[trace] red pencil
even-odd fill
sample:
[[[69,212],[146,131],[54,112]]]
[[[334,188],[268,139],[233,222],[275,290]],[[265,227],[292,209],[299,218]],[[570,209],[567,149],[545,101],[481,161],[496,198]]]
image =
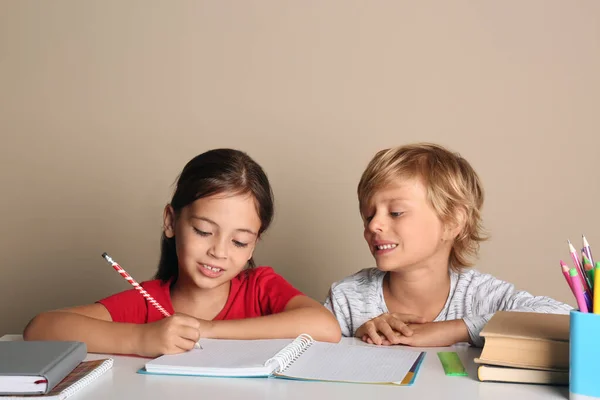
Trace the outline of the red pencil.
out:
[[[116,271],[136,289],[140,292],[144,298],[157,309],[166,317],[170,317],[172,315],[164,309],[149,293],[145,290],[117,263],[105,252],[102,256]]]
[[[136,289],[137,289],[142,296],[159,311],[166,317],[170,317],[172,315],[167,311],[145,290],[116,262],[105,252],[102,256],[116,271]],[[195,348],[202,349],[199,341],[195,344]]]

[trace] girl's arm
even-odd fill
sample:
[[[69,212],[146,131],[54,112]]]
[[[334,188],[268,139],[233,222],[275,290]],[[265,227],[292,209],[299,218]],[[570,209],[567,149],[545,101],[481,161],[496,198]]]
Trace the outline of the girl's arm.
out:
[[[178,314],[153,323],[143,324],[113,322],[110,314],[104,306],[98,303],[42,313],[31,320],[24,330],[23,336],[25,340],[51,340],[78,341],[85,342],[89,353],[132,354],[154,357],[163,354],[178,353],[191,349],[200,336],[201,325],[198,320],[189,316]]]
[[[339,325],[333,314],[318,302],[304,295],[297,295],[289,301],[282,312],[260,317],[236,320],[210,321],[211,327],[203,331],[202,336],[209,338],[236,339],[261,339],[284,338],[294,338],[303,333],[311,335],[316,341],[339,342],[341,337],[341,333]]]
[[[102,304],[91,304],[66,309],[44,312],[33,318],[26,327],[23,334],[24,340],[56,340],[85,342],[89,352],[131,354],[136,353],[136,344],[134,339],[136,335],[136,324],[114,323],[108,310]]]

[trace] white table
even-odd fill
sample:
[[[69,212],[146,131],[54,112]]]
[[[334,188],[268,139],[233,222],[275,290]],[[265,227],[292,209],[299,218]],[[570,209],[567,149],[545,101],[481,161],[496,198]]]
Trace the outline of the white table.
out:
[[[233,400],[274,399],[331,400],[338,399],[345,400],[428,399],[459,399],[463,400],[478,399],[514,400],[519,399],[568,399],[568,387],[481,382],[477,380],[476,364],[472,360],[479,355],[480,350],[466,345],[457,345],[449,348],[433,348],[421,349],[427,352],[415,382],[411,387],[295,381],[291,380],[254,378],[213,378],[174,376],[144,375],[136,373],[148,359],[137,357],[111,356],[114,360],[113,368],[96,381],[73,396],[73,400],[120,399],[146,399],[165,400],[170,398],[185,399],[214,399]],[[445,375],[437,355],[437,351],[457,351],[469,374],[469,377],[450,377]],[[361,346],[365,344],[355,338],[343,338],[345,342]],[[22,340],[21,335],[4,335],[0,340]],[[89,360],[109,357],[105,355],[89,354],[86,359]]]

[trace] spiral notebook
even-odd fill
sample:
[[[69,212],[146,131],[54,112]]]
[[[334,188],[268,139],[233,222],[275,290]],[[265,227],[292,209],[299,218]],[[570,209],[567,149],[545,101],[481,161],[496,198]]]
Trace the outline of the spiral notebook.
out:
[[[82,362],[47,394],[37,395],[0,396],[0,400],[9,399],[32,399],[39,398],[45,400],[49,399],[56,400],[63,400],[68,398],[83,388],[89,385],[99,377],[112,368],[113,362],[112,358]]]
[[[146,363],[145,368],[137,372],[145,374],[161,374],[215,377],[268,377],[303,380],[376,384],[389,384],[410,386],[414,381],[425,353],[402,347],[383,347],[340,343],[336,344],[314,341],[309,335],[303,334],[293,340],[276,339],[272,340],[236,340],[202,339],[203,350],[194,349],[185,353],[162,356]]]

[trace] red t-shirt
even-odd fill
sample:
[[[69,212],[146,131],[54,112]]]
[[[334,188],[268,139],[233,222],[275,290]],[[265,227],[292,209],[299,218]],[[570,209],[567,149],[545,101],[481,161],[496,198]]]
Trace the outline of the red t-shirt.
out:
[[[229,296],[225,305],[214,320],[230,320],[257,317],[281,312],[292,298],[302,293],[269,267],[258,267],[243,271],[231,281]],[[106,297],[98,302],[106,307],[114,322],[135,323],[148,323],[160,320],[165,317],[153,306],[135,289],[131,289]],[[170,282],[163,282],[159,280],[144,281],[140,285],[161,305],[171,314],[175,313],[171,302],[170,289]]]

